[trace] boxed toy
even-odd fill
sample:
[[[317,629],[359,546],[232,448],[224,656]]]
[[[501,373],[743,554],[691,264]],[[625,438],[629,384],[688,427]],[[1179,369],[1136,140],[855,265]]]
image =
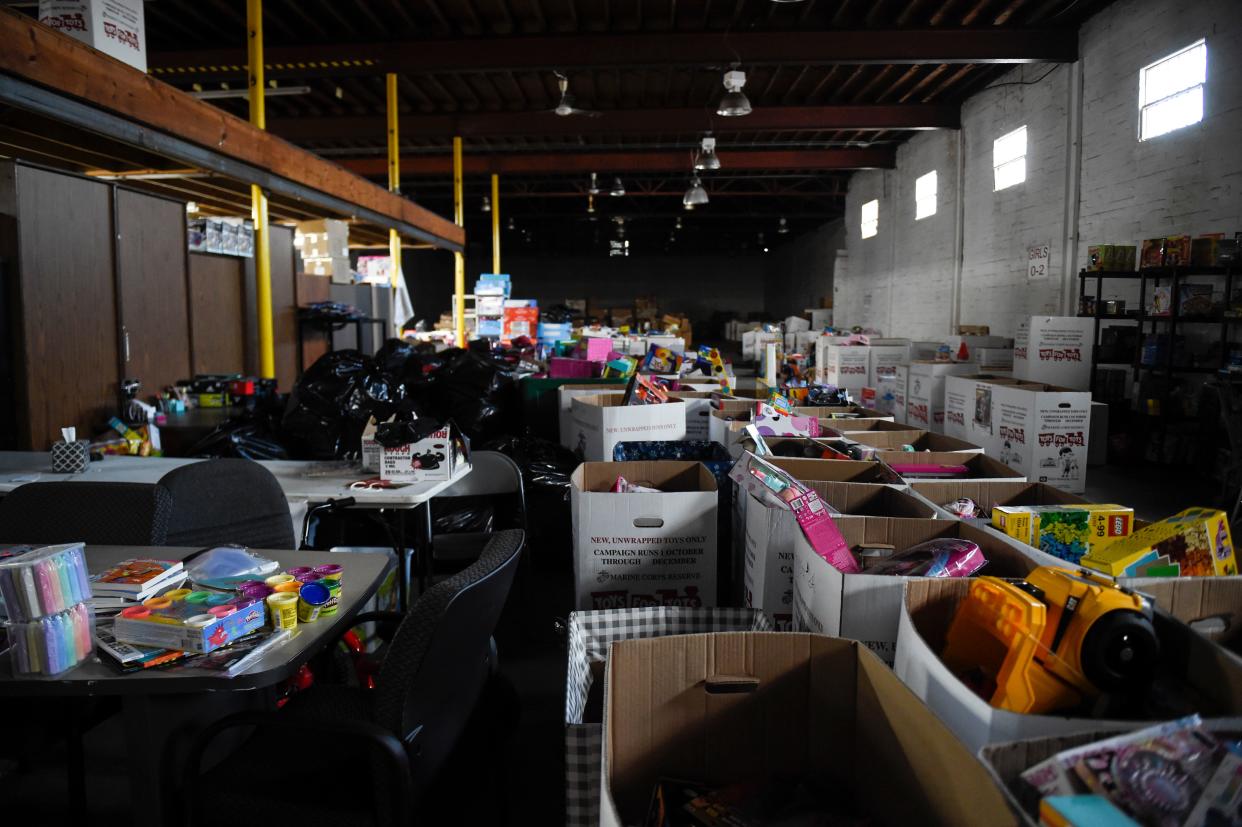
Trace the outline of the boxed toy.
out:
[[[1099,550],[1119,538],[1129,536],[1133,528],[1134,517],[1133,509],[1117,505],[1085,504],[1066,505],[1018,506],[997,506],[992,511],[991,524],[1009,536],[1077,566],[1084,554]]]
[[[1227,516],[1223,511],[1203,508],[1190,508],[1166,519],[1141,528],[1129,537],[1110,544],[1099,550],[1093,549],[1080,560],[1082,565],[1114,577],[1199,576],[1233,576],[1239,574]]]
[[[125,643],[198,653],[210,652],[263,627],[266,621],[266,609],[263,598],[239,597],[206,611],[203,604],[193,604],[183,601],[172,602],[165,600],[169,605],[161,608],[153,608],[143,605],[126,608],[115,619],[113,633],[116,639]]]
[[[1135,246],[1131,245],[1100,244],[1088,246],[1088,262],[1085,269],[1089,271],[1130,272],[1135,269]]]
[[[575,609],[602,609],[665,605],[698,608],[716,604],[718,486],[711,472],[698,462],[585,462],[571,476],[571,510],[574,552]],[[618,477],[652,491],[612,493]],[[647,408],[665,408],[673,405],[656,405]]]
[[[1084,390],[1090,388],[1092,356],[1094,347],[1094,320],[1075,316],[1063,317],[1035,316],[1020,323],[1015,339],[1012,359],[1014,377],[1022,380],[1052,384],[1071,389]]]
[[[452,420],[429,435],[415,442],[395,447],[382,447],[380,461],[380,477],[386,481],[413,483],[446,481],[452,479],[461,468],[469,465],[469,442]]]
[[[531,339],[536,339],[539,315],[539,311],[530,300],[506,300],[503,312],[501,339],[508,341],[524,336]]]

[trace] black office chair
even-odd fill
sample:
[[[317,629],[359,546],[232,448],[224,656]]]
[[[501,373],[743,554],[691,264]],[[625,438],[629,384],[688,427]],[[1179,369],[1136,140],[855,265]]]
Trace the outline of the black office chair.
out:
[[[459,571],[478,557],[492,535],[492,531],[477,530],[472,525],[463,531],[445,530],[467,498],[487,501],[489,508],[495,509],[498,504],[502,513],[492,517],[502,520],[510,516],[503,513],[505,505],[516,511],[516,528],[527,530],[526,517],[527,511],[521,470],[511,458],[499,452],[479,450],[471,453],[471,472],[438,494],[432,502],[434,527],[431,561],[433,575]],[[513,502],[507,503],[502,499],[507,497]]]
[[[26,483],[0,499],[0,542],[8,544],[51,544],[77,542],[100,545],[128,545],[141,546],[164,545],[172,504],[169,494],[155,485],[134,483],[57,481]]]
[[[524,541],[524,532],[512,529],[494,534],[478,560],[460,573],[428,589],[405,615],[387,612],[363,613],[355,621],[398,622],[380,669],[376,690],[321,684],[293,696],[283,711],[239,713],[208,726],[195,740],[188,757],[183,799],[191,806],[187,816],[195,824],[215,823],[220,813],[245,814],[247,824],[291,820],[301,824],[411,824],[414,804],[430,786],[468,724],[495,668],[496,656],[490,639],[510,589]],[[201,772],[202,756],[215,737],[231,727],[257,727],[255,734],[239,752],[205,773]],[[370,801],[358,801],[354,786],[369,784]],[[489,783],[491,773],[479,775],[479,784]]]
[[[162,477],[156,485],[168,493],[172,504],[165,545],[176,546],[204,546],[234,544],[255,548],[296,549],[288,502],[275,477],[265,468],[252,460],[222,458],[193,463],[172,470]]]

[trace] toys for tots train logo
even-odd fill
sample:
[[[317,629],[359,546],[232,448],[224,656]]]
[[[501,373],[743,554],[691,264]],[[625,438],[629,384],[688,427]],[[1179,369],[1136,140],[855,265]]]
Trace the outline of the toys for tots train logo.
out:
[[[105,21],[103,25],[104,33],[107,38],[113,39],[134,49],[140,49],[139,39],[136,32],[120,27],[113,23]]]
[[[39,22],[54,29],[62,31],[80,31],[85,32],[87,28],[85,19],[83,15],[79,13],[64,13],[62,14],[45,16],[40,18]]]
[[[1024,428],[1018,428],[1010,426],[1001,425],[999,428],[999,434],[1002,440],[1012,443],[1018,443],[1025,444]]]
[[[1038,442],[1041,447],[1063,447],[1076,446],[1080,447],[1085,446],[1085,440],[1083,432],[1071,432],[1069,433],[1040,433],[1038,436]]]
[[[1041,348],[1039,351],[1039,361],[1064,362],[1082,362],[1081,348]]]
[[[609,609],[669,606],[687,608],[701,608],[703,603],[697,586],[686,586],[684,594],[675,589],[657,589],[651,594],[632,594],[624,590],[591,592],[592,608],[598,610]]]

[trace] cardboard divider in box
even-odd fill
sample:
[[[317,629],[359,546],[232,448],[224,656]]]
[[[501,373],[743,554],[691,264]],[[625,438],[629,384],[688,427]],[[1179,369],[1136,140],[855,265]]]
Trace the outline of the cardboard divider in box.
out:
[[[954,675],[940,658],[954,614],[969,590],[969,579],[913,580],[908,583],[900,614],[895,672],[974,753],[987,744],[1038,737],[1131,730],[1152,724],[1153,720],[1125,720],[1054,715],[1023,714],[995,708]],[[1171,616],[1157,610],[1152,620],[1163,653],[1176,653],[1166,659],[1192,689],[1199,714],[1206,716],[1236,715],[1242,712],[1242,663]],[[989,569],[986,574],[1000,574]]]
[[[997,506],[1048,505],[1064,505],[1090,502],[1081,496],[1068,493],[1043,483],[1003,480],[914,480],[910,485],[912,491],[948,515],[943,506],[958,499],[969,498],[988,514]]]
[[[873,418],[849,419],[840,419],[830,422],[828,430],[835,435],[846,436],[853,434],[894,433],[908,434],[912,432],[923,433],[926,432],[915,427],[894,422],[891,417],[887,418],[875,417]]]
[[[611,460],[616,443],[624,441],[658,441],[681,440],[686,437],[686,402],[674,398],[662,404],[628,405],[623,404],[624,394],[617,394],[574,397],[571,402],[572,431],[570,449],[579,452],[585,461],[598,462]]]
[[[736,496],[745,497],[744,579],[745,605],[767,612],[777,629],[792,630],[793,619],[792,598],[795,536],[802,536],[795,515],[787,508],[769,506],[739,488]],[[815,491],[825,503],[842,514],[833,518],[838,522],[869,517],[928,519],[935,518],[935,510],[907,493],[887,485],[815,480],[804,483]]]
[[[635,462],[584,462],[571,476],[571,513],[574,547],[575,609],[629,608],[652,605],[711,606],[716,602],[718,486],[713,475],[701,462],[643,461]],[[619,476],[636,485],[659,489],[655,492],[614,493],[610,491]]]
[[[895,420],[892,415],[886,415],[878,411],[854,405],[847,406],[800,406],[793,409],[794,415],[813,416],[822,419],[877,421],[883,421],[891,423]]]
[[[965,479],[974,480],[1002,480],[1025,481],[1025,476],[984,453],[922,452],[881,451],[876,454],[876,459],[888,465],[907,466],[965,466],[967,470]],[[904,476],[899,473],[908,484],[921,478],[908,471]]]
[[[1238,665],[1242,667],[1242,576],[1119,578],[1118,583],[1151,596],[1158,608],[1167,612],[1190,627],[1195,632],[1219,645]]]
[[[687,779],[700,790],[783,776],[805,777],[811,789],[824,791],[826,808],[841,814],[842,822],[1002,827],[1018,823],[984,768],[878,659],[855,642],[797,633],[725,633],[623,641],[613,645],[607,664],[600,824],[607,827],[642,823],[656,783],[663,778]]]
[[[764,442],[775,456],[815,459],[832,459],[832,456],[821,456],[827,448],[845,455],[849,443],[844,438],[822,438],[794,437],[764,437]],[[748,435],[743,434],[740,443],[742,452],[755,453],[756,444]],[[812,450],[816,455],[811,455]]]
[[[909,445],[917,452],[962,453],[983,453],[983,448],[961,440],[939,434],[918,430],[888,432],[883,431],[867,432],[844,432],[845,438],[882,451],[904,451],[904,446]]]
[[[573,428],[572,401],[576,398],[625,391],[626,384],[622,382],[607,384],[600,383],[590,384],[562,384],[556,390],[557,396],[558,426],[561,445],[572,450],[576,447],[576,435]]]
[[[566,823],[570,827],[594,827],[599,824],[600,765],[604,726],[603,721],[604,669],[610,645],[623,640],[721,632],[746,631],[764,632],[772,629],[768,618],[761,611],[733,608],[699,609],[659,606],[644,608],[570,612],[567,633],[568,658],[565,701]]]
[[[859,640],[888,663],[893,663],[902,599],[902,589],[905,582],[940,579],[931,578],[842,573],[817,554],[800,534],[795,536],[794,621],[796,629]],[[886,545],[900,551],[935,538],[948,537],[964,539],[978,544],[988,561],[981,573],[1007,577],[1022,577],[1039,565],[1024,547],[1008,538],[958,520],[862,517],[836,520],[837,527],[851,549],[871,545]]]

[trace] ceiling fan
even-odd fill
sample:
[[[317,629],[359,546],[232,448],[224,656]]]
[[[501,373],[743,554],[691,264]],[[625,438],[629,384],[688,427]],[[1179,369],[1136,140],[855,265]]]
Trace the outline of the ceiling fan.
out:
[[[568,77],[559,72],[554,72],[561,97],[555,108],[546,111],[562,117],[574,115],[584,115],[590,117],[599,117],[602,113],[597,111],[574,108],[574,96],[568,92]]]

